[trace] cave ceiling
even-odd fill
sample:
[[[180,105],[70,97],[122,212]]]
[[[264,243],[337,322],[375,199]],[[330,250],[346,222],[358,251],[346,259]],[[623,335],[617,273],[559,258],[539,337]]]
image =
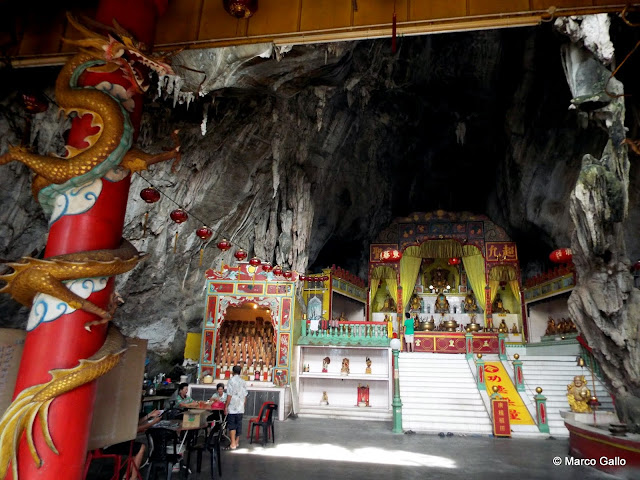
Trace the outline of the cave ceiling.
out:
[[[202,59],[216,52],[183,53],[174,58],[174,65],[202,71],[208,82],[223,79],[200,97],[197,71],[182,87],[193,99],[165,92],[148,98],[138,143],[146,150],[156,152],[169,145],[169,132],[179,127],[183,158],[174,173],[168,165],[158,165],[133,180],[124,236],[151,254],[148,261],[119,280],[120,287],[142,303],[161,298],[147,313],[161,315],[168,304],[178,305],[186,328],[201,315],[202,271],[233,259],[211,247],[205,248],[203,268],[198,265],[199,243],[193,233],[204,222],[215,231],[214,241],[224,237],[263,259],[302,271],[315,271],[335,263],[367,278],[368,245],[397,217],[437,209],[486,215],[517,241],[525,272],[542,269],[551,250],[570,245],[571,225],[567,204],[584,154],[600,155],[608,137],[604,130],[589,118],[589,112],[569,108],[571,96],[562,68],[559,46],[569,41],[547,24],[543,26],[399,38],[397,54],[392,53],[390,39],[296,46],[262,56],[247,54],[215,68]],[[25,89],[46,94],[55,108],[53,86],[58,69],[2,69],[1,74],[0,151],[24,140],[40,152],[60,151],[66,126],[53,109],[34,116],[30,125],[19,98]],[[0,199],[7,208],[0,212],[0,256],[8,260],[43,251],[47,227],[44,215],[29,194],[29,173],[23,165],[0,166]],[[619,74],[628,97],[629,138],[638,138],[637,80],[638,62],[633,56]],[[640,247],[634,234],[638,225],[637,170],[632,162],[627,246],[630,257],[640,257]],[[639,35],[614,19],[611,35],[618,52],[630,52]],[[173,245],[176,228],[167,218],[175,203],[187,208],[192,217],[181,229],[175,254]],[[151,209],[138,198],[138,192],[150,182],[165,194],[162,201]],[[26,312],[2,297],[3,319]],[[126,315],[140,312],[128,302],[123,308]],[[145,230],[143,217],[148,211],[149,219]]]

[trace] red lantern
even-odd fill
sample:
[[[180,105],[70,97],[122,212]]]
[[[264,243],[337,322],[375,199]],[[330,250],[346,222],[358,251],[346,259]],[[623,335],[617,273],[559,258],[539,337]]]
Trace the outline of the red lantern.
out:
[[[639,260],[633,264],[631,268],[633,271],[637,271],[640,270],[640,260]]]
[[[261,265],[264,272],[270,272],[273,270],[273,266],[269,263],[265,263]]]
[[[175,209],[177,210],[173,210],[170,214],[170,217],[175,223],[180,224],[184,222],[188,219],[188,215],[184,210],[180,209]]]
[[[213,233],[213,231],[209,228],[205,226],[204,226],[196,230],[196,235],[205,242],[206,242],[212,237]]]
[[[241,250],[236,251],[234,255],[234,256],[238,261],[242,261],[246,259],[248,255],[243,249],[239,249]]]
[[[258,9],[258,0],[224,0],[223,5],[226,11],[231,15],[239,19],[251,17]]]
[[[289,270],[285,271],[283,273],[284,278],[289,279],[293,278],[292,277],[292,272]]]
[[[273,269],[273,274],[277,276],[282,275],[283,271],[281,267],[278,265],[276,265]]]
[[[389,249],[385,250],[381,253],[380,258],[382,262],[395,262],[399,261],[402,257],[402,253],[397,249]]]
[[[217,244],[217,248],[224,252],[230,249],[231,248],[231,244],[227,239],[223,239]]]
[[[306,281],[307,279],[308,278],[304,275],[299,275],[299,277],[298,277],[300,281]]]
[[[161,196],[159,192],[159,191],[152,187],[150,187],[143,189],[140,193],[140,197],[147,203],[154,203],[160,200]]]
[[[261,260],[256,257],[252,257],[249,261],[249,264],[252,266],[256,267],[260,265],[261,264]]]
[[[564,249],[559,249],[552,252],[549,257],[550,260],[555,263],[568,263],[572,261],[572,252],[570,248],[562,248]]]
[[[460,258],[454,257],[448,259],[448,264],[452,266],[454,266],[459,265],[461,261]]]

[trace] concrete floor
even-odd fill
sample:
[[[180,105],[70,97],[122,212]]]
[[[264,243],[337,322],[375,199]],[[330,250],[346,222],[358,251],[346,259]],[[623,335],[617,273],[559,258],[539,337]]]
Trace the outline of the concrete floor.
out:
[[[246,436],[246,418],[244,433],[239,448],[234,451],[222,451],[223,478],[241,479],[288,480],[368,479],[402,480],[447,479],[502,479],[587,480],[625,478],[606,474],[591,467],[564,465],[564,459],[568,456],[568,439],[498,438],[487,436],[455,436],[442,438],[436,435],[391,434],[391,424],[386,422],[368,422],[332,419],[298,418],[275,423],[275,443],[263,447],[258,444],[250,445]],[[189,475],[174,474],[173,479],[205,480],[211,478],[208,467],[208,454],[204,454],[203,471],[199,474],[195,473],[195,455],[191,467],[194,472]],[[97,473],[93,467],[89,479],[110,478]],[[553,457],[561,457],[563,465],[554,466]]]

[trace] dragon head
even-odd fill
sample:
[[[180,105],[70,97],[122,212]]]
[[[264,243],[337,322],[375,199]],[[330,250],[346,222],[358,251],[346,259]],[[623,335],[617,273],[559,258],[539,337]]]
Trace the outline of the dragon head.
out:
[[[86,23],[91,23],[98,28],[108,30],[108,35],[98,34],[78,22],[71,14],[66,14],[70,24],[87,37],[79,40],[71,39],[63,39],[67,43],[79,46],[85,52],[98,59],[117,64],[139,93],[143,93],[147,91],[150,85],[150,75],[152,71],[160,75],[175,74],[163,56],[152,56],[143,52],[144,44],[135,41],[134,37],[114,21],[114,28],[110,28],[91,20],[85,19]]]

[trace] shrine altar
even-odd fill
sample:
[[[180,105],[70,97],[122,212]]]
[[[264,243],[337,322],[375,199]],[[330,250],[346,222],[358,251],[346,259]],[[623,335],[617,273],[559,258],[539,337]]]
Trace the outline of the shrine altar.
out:
[[[453,354],[466,353],[499,354],[499,333],[484,332],[471,334],[470,345],[467,345],[466,332],[415,331],[414,338],[414,352],[423,352]]]

